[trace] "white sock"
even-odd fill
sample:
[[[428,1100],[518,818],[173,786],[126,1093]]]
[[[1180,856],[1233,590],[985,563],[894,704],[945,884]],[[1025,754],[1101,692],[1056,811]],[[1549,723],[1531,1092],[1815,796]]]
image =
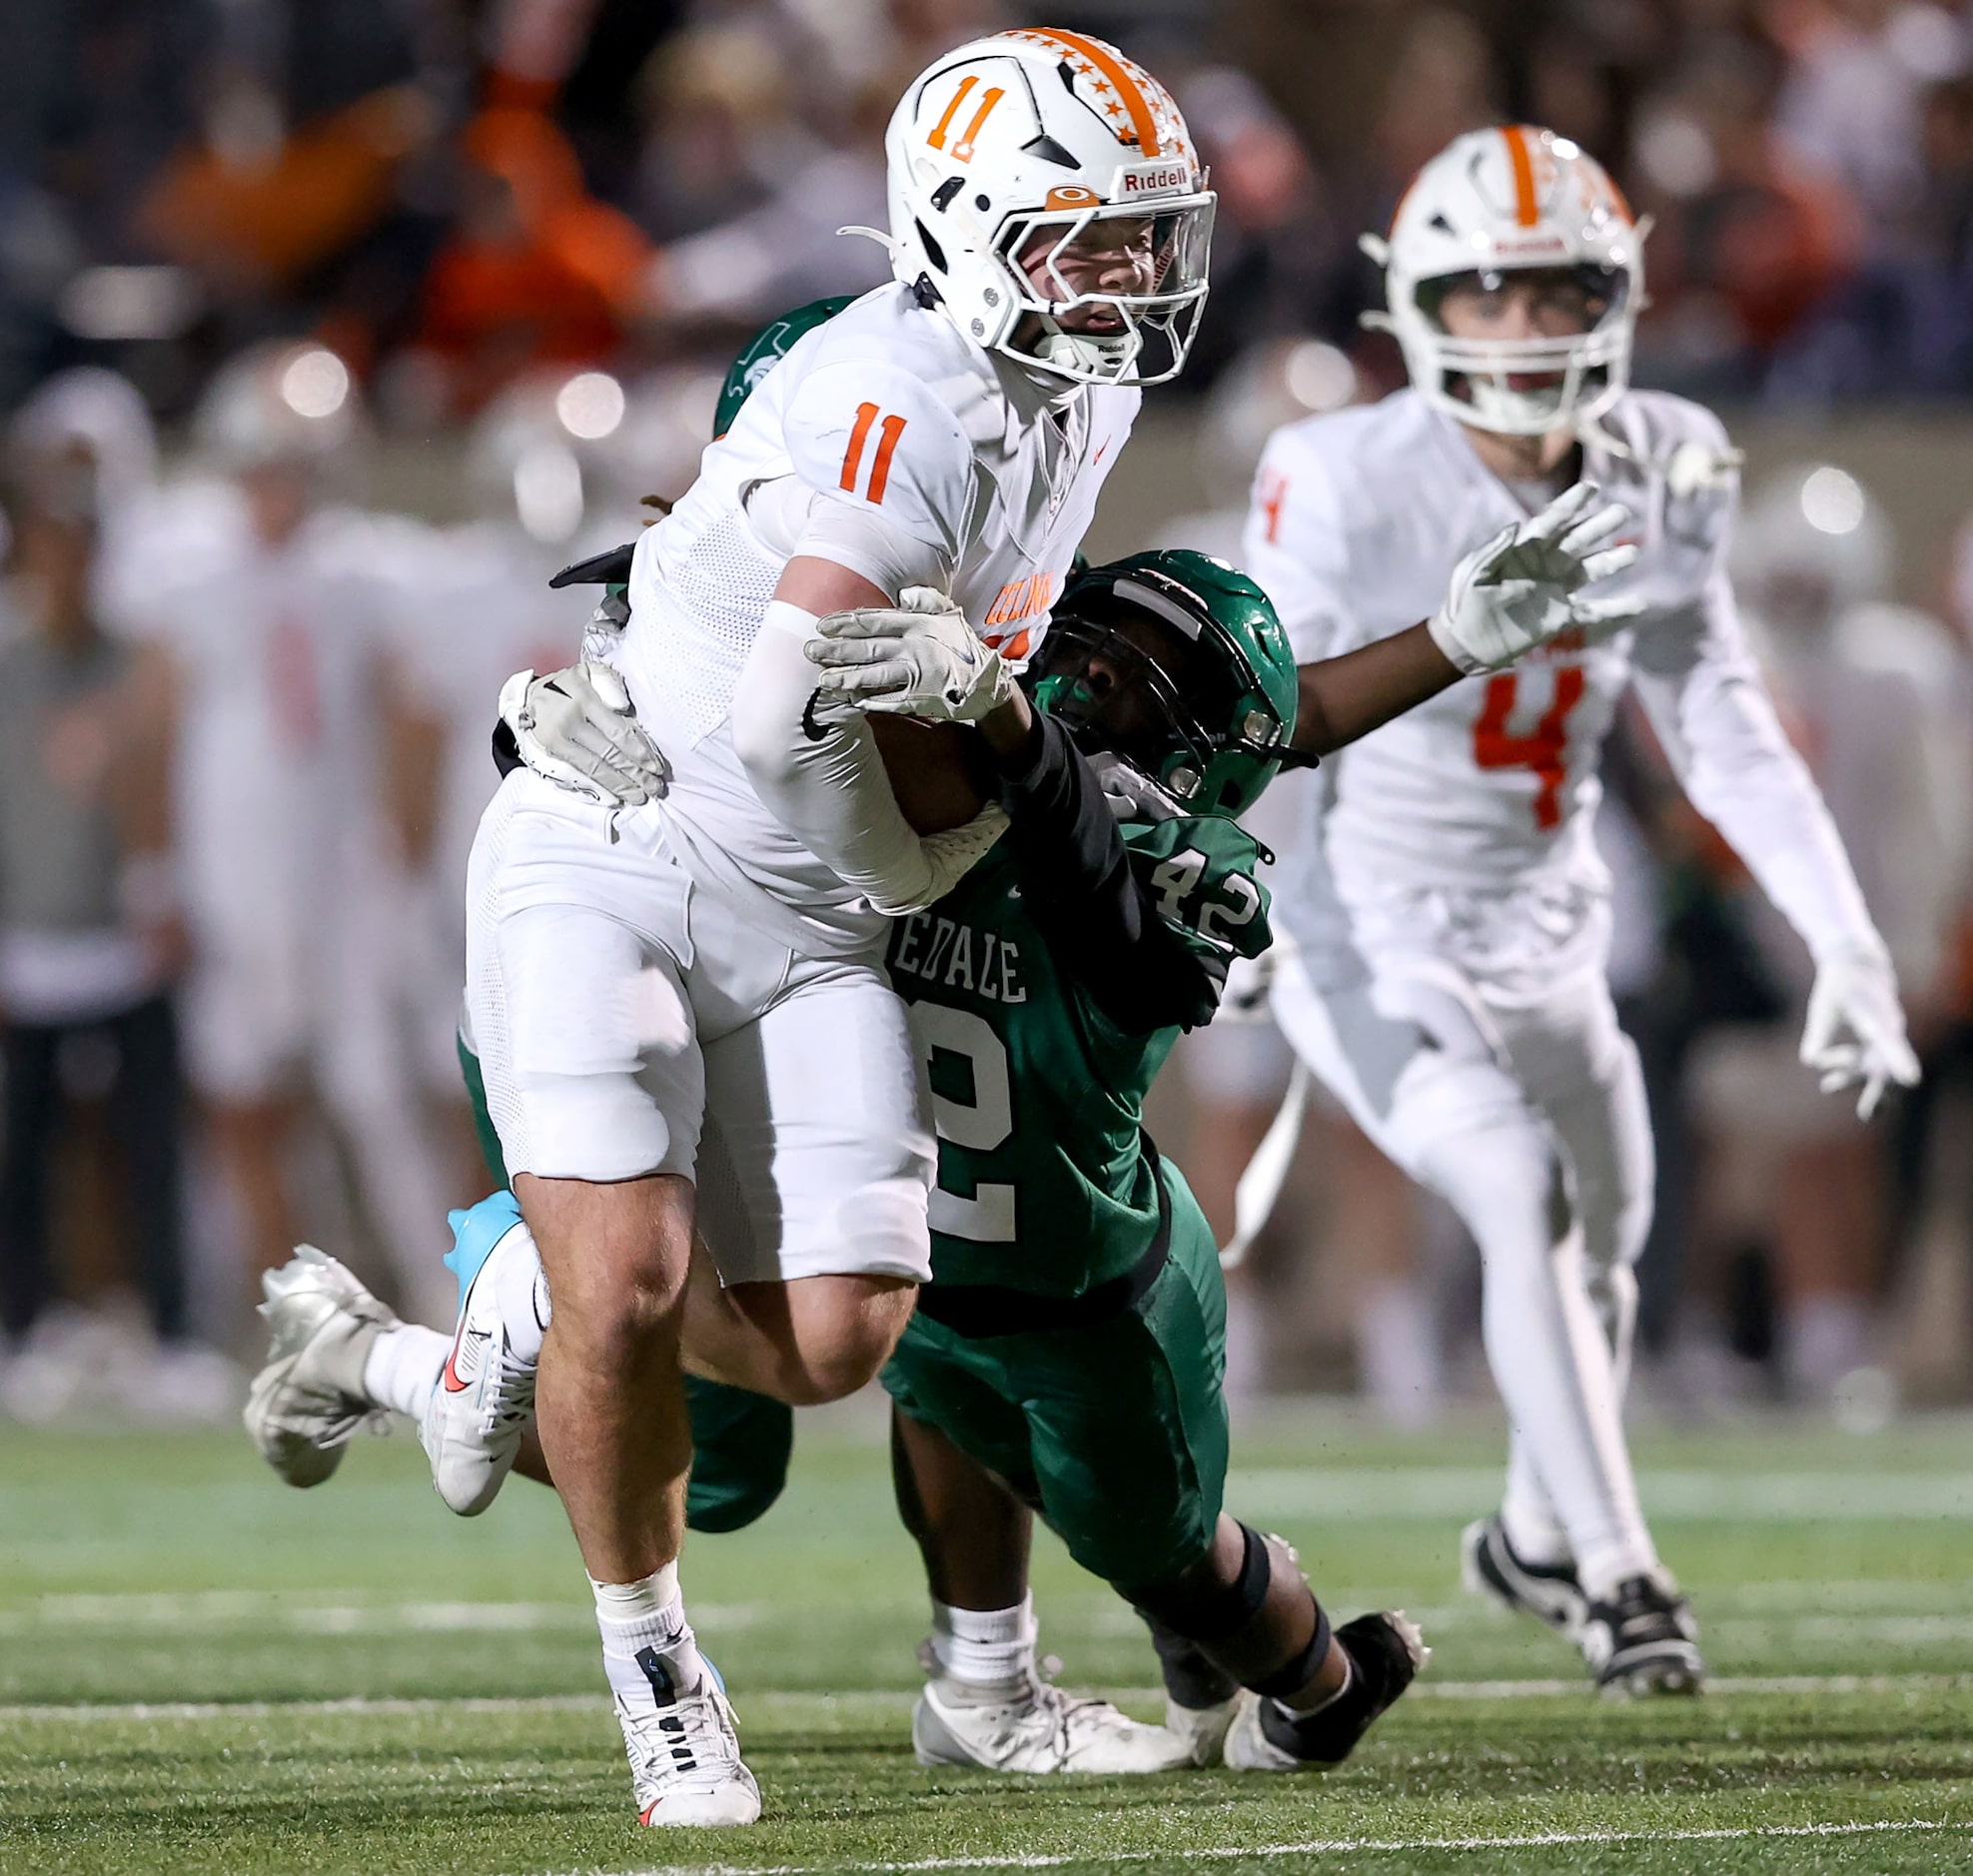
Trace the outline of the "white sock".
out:
[[[942,1676],[979,1685],[1002,1685],[1021,1678],[1033,1669],[1037,1632],[1031,1593],[1011,1608],[989,1611],[964,1610],[933,1600],[932,1653]]]
[[[1511,1435],[1505,1488],[1500,1515],[1508,1543],[1519,1558],[1537,1566],[1565,1564],[1573,1560],[1568,1538],[1535,1472],[1525,1441],[1516,1433]]]
[[[667,1679],[673,1696],[699,1687],[707,1672],[685,1615],[675,1560],[642,1579],[627,1583],[603,1583],[591,1578],[606,1674],[613,1691],[637,1709],[653,1701],[668,1705],[670,1696],[663,1691]]]
[[[381,1331],[366,1358],[363,1376],[364,1392],[374,1403],[416,1419],[422,1415],[432,1390],[437,1384],[451,1349],[450,1337],[422,1325],[404,1324]]]
[[[551,1318],[545,1277],[532,1234],[524,1224],[517,1225],[502,1237],[492,1256],[493,1280],[500,1319],[514,1357],[523,1362],[538,1361],[543,1335]]]

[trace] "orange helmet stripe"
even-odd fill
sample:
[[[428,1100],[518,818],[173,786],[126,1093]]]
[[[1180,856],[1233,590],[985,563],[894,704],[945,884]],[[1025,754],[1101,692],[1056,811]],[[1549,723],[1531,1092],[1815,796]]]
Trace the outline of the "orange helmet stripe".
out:
[[[1098,42],[1079,34],[1058,28],[1034,28],[1024,36],[1054,43],[1090,62],[1119,93],[1129,115],[1141,155],[1149,159],[1162,154],[1152,109],[1139,83],[1118,56]]]
[[[1533,174],[1533,168],[1524,127],[1517,125],[1503,126],[1501,133],[1506,146],[1513,177],[1516,201],[1516,221],[1521,228],[1538,226],[1539,212]]]

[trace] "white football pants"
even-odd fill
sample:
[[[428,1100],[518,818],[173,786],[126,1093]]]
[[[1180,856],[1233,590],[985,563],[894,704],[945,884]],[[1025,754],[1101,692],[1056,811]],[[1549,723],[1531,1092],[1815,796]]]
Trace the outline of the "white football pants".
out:
[[[1503,1516],[1514,1547],[1535,1561],[1571,1557],[1592,1596],[1656,1565],[1620,1423],[1637,1296],[1633,1271],[1650,1223],[1654,1164],[1643,1085],[1634,1047],[1620,1029],[1600,966],[1562,973],[1538,1003],[1506,1003],[1437,950],[1398,947],[1374,951],[1370,981],[1343,990],[1314,988],[1300,958],[1286,959],[1275,980],[1273,1011],[1293,1046],[1374,1142],[1406,1173],[1451,1204],[1478,1244],[1483,1264],[1482,1342],[1512,1426]]]
[[[484,815],[469,871],[467,1014],[508,1171],[605,1184],[663,1172],[695,1181],[697,1225],[725,1282],[770,1282],[826,1274],[872,1274],[929,1279],[927,1204],[937,1161],[928,1092],[903,1010],[877,957],[807,959],[694,881],[670,855],[658,808],[620,812],[589,802],[523,769],[507,777]]]

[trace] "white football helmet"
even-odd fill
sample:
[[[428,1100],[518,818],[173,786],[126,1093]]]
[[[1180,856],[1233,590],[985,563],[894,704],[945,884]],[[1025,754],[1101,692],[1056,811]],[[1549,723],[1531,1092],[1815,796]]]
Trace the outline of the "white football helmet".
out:
[[[18,411],[7,433],[8,450],[17,467],[59,457],[79,447],[93,462],[99,494],[107,503],[125,502],[157,481],[158,465],[156,433],[147,404],[132,383],[116,373],[100,366],[82,366],[63,371],[44,382]]]
[[[1423,168],[1400,203],[1388,241],[1367,234],[1361,245],[1385,270],[1388,312],[1366,315],[1364,324],[1393,332],[1401,346],[1412,384],[1428,402],[1474,428],[1502,434],[1538,435],[1591,420],[1615,401],[1627,386],[1635,321],[1643,302],[1642,244],[1649,224],[1639,224],[1604,169],[1571,141],[1539,127],[1510,125],[1461,135]],[[1571,272],[1601,312],[1586,332],[1559,337],[1510,340],[1455,339],[1441,324],[1439,308],[1453,285],[1518,270]]]
[[[980,344],[1074,382],[1137,385],[1165,382],[1182,370],[1204,305],[1214,203],[1182,116],[1166,88],[1116,48],[1077,32],[1038,28],[1004,32],[963,45],[936,62],[906,89],[885,136],[893,272]],[[1149,220],[1158,270],[1153,291],[1140,294],[1077,293],[1059,270],[1063,254],[1095,225]],[[1048,258],[1054,292],[1040,292],[1017,261],[1037,230],[1060,231]],[[1122,330],[1111,334],[1066,332],[1056,316],[1087,306],[1110,306],[1122,319]],[[1029,315],[1040,327],[1017,345],[1016,334]]]

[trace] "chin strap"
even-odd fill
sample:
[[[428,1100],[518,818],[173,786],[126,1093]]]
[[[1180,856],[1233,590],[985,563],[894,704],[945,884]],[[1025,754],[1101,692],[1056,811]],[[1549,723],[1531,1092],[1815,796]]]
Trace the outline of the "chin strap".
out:
[[[839,237],[856,237],[870,239],[886,249],[894,258],[903,252],[903,244],[888,232],[864,225],[847,225],[838,228],[834,233]]]
[[[1143,335],[1132,325],[1123,334],[1107,337],[1067,332],[1047,314],[1037,314],[1044,328],[1040,339],[1028,354],[1040,368],[1071,377],[1072,384],[1116,382],[1110,379],[1080,379],[1072,376],[1072,368],[1093,361],[1105,369],[1114,368],[1119,373],[1129,369],[1143,351]]]

